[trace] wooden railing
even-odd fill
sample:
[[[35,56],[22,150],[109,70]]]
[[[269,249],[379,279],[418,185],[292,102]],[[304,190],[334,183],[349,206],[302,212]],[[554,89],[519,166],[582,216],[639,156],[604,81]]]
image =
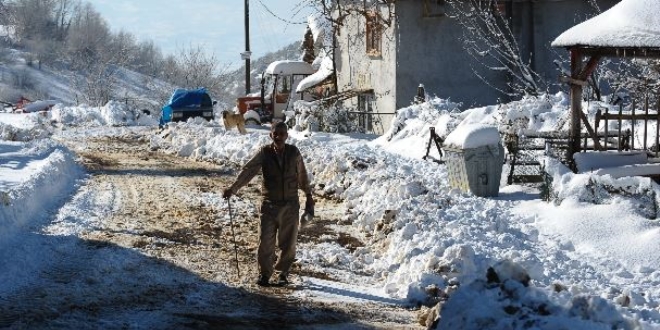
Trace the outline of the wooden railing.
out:
[[[658,157],[658,151],[660,144],[660,110],[653,113],[649,113],[648,101],[646,101],[642,112],[636,112],[636,103],[632,102],[631,110],[624,112],[622,105],[617,113],[612,113],[606,108],[604,112],[598,109],[595,119],[595,128],[596,132],[603,122],[604,134],[609,136],[609,125],[610,121],[615,121],[618,123],[616,132],[617,140],[620,141],[617,145],[617,150],[644,150],[655,153],[655,157]],[[641,146],[635,146],[635,129],[639,121],[643,121],[643,134],[641,134]],[[651,136],[655,144],[654,150],[651,150],[649,143],[649,121],[655,121],[656,123],[654,132]],[[623,130],[623,121],[630,121],[630,129]],[[608,147],[609,139],[603,140],[603,149],[607,151]]]

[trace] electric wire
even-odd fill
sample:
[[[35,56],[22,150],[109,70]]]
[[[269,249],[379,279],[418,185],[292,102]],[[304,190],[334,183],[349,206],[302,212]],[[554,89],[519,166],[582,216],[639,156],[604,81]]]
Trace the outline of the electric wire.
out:
[[[296,22],[289,20],[285,19],[281,17],[276,14],[260,0],[257,1],[262,5],[264,9],[274,17],[279,20],[286,23],[296,25],[304,25],[308,23],[306,22]]]

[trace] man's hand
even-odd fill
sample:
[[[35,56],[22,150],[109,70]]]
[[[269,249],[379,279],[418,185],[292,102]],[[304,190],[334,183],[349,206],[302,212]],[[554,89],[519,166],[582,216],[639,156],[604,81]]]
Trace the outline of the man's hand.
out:
[[[229,188],[228,188],[224,190],[223,194],[223,198],[225,199],[229,199],[233,194],[232,190]]]

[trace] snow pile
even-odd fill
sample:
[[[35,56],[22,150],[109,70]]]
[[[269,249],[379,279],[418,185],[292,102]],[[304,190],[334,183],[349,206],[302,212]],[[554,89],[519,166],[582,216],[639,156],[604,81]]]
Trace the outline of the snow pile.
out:
[[[589,283],[590,274],[581,273],[587,265],[577,261],[568,269],[557,270],[557,260],[570,260],[564,245],[554,245],[550,252],[534,226],[534,212],[528,212],[529,205],[517,214],[515,208],[521,202],[505,199],[487,199],[461,194],[449,188],[446,182],[446,171],[443,166],[390,153],[377,146],[363,143],[331,143],[332,135],[319,133],[307,138],[293,132],[288,142],[299,147],[306,159],[308,168],[312,174],[316,193],[344,200],[348,212],[338,222],[348,226],[366,240],[364,246],[350,250],[333,241],[312,245],[301,246],[299,259],[307,270],[326,272],[333,268],[332,276],[353,283],[359,278],[365,285],[380,285],[391,297],[402,297],[413,303],[432,304],[450,298],[441,310],[441,324],[457,325],[451,328],[479,329],[485,326],[523,328],[528,320],[539,327],[548,329],[574,321],[583,328],[598,327],[624,327],[634,321],[617,307],[618,296],[602,298],[593,297],[590,293],[606,289]],[[265,131],[252,131],[244,136],[218,128],[180,125],[152,139],[154,145],[166,152],[180,153],[221,163],[228,161],[244,164],[260,146],[270,142]],[[507,260],[516,266],[503,267],[509,271],[499,275],[501,284],[489,284],[483,280],[489,269]],[[654,291],[647,299],[640,302],[640,310],[648,311],[660,294]],[[556,283],[565,281],[567,289],[557,291]],[[526,279],[527,286],[508,279]],[[469,309],[463,304],[464,298],[473,303]],[[486,323],[461,323],[481,319]],[[551,207],[540,201],[542,207]]]
[[[115,101],[111,101],[102,107],[92,107],[84,105],[73,107],[57,107],[50,111],[52,120],[63,125],[78,126],[130,126],[139,125],[154,126],[158,125],[158,120],[137,110],[131,109],[121,102]]]
[[[545,94],[537,97],[531,96],[526,96],[521,100],[499,105],[497,117],[501,132],[507,131],[521,135],[544,132],[559,132],[569,120],[570,106],[568,95],[562,92],[553,95],[549,94]],[[585,105],[584,109],[595,109],[602,105],[598,102],[593,102],[593,104]],[[595,113],[595,110],[589,112]]]
[[[328,144],[329,134],[315,134],[307,138],[292,133],[289,142],[299,147],[306,159],[308,168],[312,174],[316,193],[344,200],[348,213],[339,221],[366,238],[365,246],[357,248],[352,252],[335,242],[326,242],[318,245],[301,247],[300,261],[313,271],[327,271],[328,266],[336,270],[334,276],[346,281],[355,281],[355,273],[372,275],[362,280],[373,285],[382,285],[384,290],[393,297],[402,297],[413,303],[431,304],[451,296],[463,287],[472,288],[472,295],[482,294],[487,291],[476,284],[498,260],[509,260],[528,272],[535,284],[531,284],[531,293],[502,300],[493,295],[489,304],[540,305],[555,306],[551,297],[553,277],[545,274],[544,269],[553,269],[551,260],[547,260],[537,238],[538,232],[529,228],[529,215],[515,215],[510,212],[514,201],[486,199],[461,194],[447,187],[445,167],[419,160],[401,157],[385,151],[381,148],[360,143],[345,144],[339,149],[336,144]],[[164,151],[178,153],[222,163],[229,160],[243,165],[260,146],[270,142],[265,132],[252,132],[243,136],[217,128],[196,128],[192,125],[180,125],[161,136],[156,136],[151,140]],[[467,319],[475,318],[482,309],[473,308],[456,315],[454,322],[467,315]],[[508,317],[501,321],[513,324],[529,314],[504,314]],[[550,309],[551,314],[562,318],[567,309]],[[546,293],[533,300],[528,297],[537,291]],[[447,322],[455,317],[443,310],[442,314]],[[618,324],[622,313],[616,313],[612,322]],[[602,307],[612,309],[613,302]],[[493,313],[499,318],[504,315]]]
[[[159,134],[151,136],[150,143],[151,149],[177,154],[182,157],[190,157],[196,159],[214,162],[221,164],[227,162],[237,164],[245,164],[261,145],[271,142],[267,135],[250,132],[244,138],[240,138],[240,134],[235,130],[226,131],[225,127],[199,119],[191,119],[187,122],[170,122]]]
[[[546,172],[552,176],[551,185],[552,200],[559,205],[568,200],[572,202],[582,202],[592,204],[626,205],[634,213],[650,219],[655,219],[659,216],[660,194],[660,187],[648,178],[633,176],[618,178],[608,175],[596,175],[597,173],[574,174],[566,167],[553,159],[549,158],[546,161]]]
[[[32,113],[28,114],[3,114],[0,117],[0,140],[11,141],[22,141],[24,142],[49,137],[52,133],[52,127],[48,118],[42,114]]]
[[[529,286],[529,276],[522,267],[505,259],[491,267],[483,277],[459,288],[442,307],[442,315],[436,329],[568,329],[585,329],[600,328],[623,329],[637,329],[641,326],[638,322],[625,318],[609,303],[604,298],[584,295],[576,295],[565,304],[552,303],[548,298],[548,292]],[[556,285],[556,293],[562,295],[565,288]]]
[[[445,137],[457,126],[460,121],[461,115],[459,108],[461,104],[452,102],[449,100],[438,98],[433,98],[428,101],[420,104],[414,104],[408,107],[397,110],[396,115],[391,124],[387,132],[383,135],[387,141],[393,141],[405,139],[415,134],[422,134],[428,137],[428,128],[422,129],[426,126],[434,126],[439,136]]]
[[[83,171],[75,161],[75,157],[69,150],[49,139],[42,139],[26,143],[16,142],[0,142],[0,197],[0,219],[2,230],[0,237],[0,247],[13,239],[13,235],[20,229],[33,226],[35,222],[47,217],[47,212],[63,201],[67,196],[73,192],[76,180],[82,177]],[[20,169],[21,177],[14,174],[16,169]]]

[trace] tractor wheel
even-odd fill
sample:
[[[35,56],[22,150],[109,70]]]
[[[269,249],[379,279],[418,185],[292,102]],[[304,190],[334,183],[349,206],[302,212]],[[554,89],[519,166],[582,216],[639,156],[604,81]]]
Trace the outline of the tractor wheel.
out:
[[[250,125],[261,125],[261,123],[255,119],[254,118],[250,118],[245,120],[245,124]]]

